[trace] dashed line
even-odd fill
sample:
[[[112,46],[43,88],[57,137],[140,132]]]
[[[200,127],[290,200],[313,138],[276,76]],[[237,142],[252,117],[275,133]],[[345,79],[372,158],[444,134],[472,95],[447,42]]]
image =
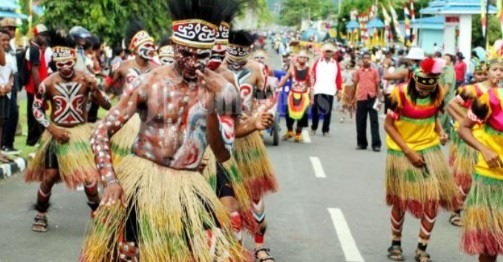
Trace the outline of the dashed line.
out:
[[[318,178],[326,178],[326,175],[322,166],[320,159],[317,157],[310,156],[310,160],[314,170],[315,176]]]
[[[345,256],[347,262],[365,262],[357,247],[348,225],[341,210],[337,208],[327,208],[330,215],[338,237],[340,243]]]
[[[311,143],[311,141],[308,131],[304,129],[303,131],[302,129],[303,142],[306,143]]]

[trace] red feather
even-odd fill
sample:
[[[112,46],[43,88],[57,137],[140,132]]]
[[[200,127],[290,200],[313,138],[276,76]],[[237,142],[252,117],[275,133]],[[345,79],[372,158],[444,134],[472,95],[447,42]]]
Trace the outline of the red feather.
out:
[[[435,60],[432,58],[425,58],[420,64],[420,66],[423,72],[427,74],[430,74],[432,70],[435,63]]]

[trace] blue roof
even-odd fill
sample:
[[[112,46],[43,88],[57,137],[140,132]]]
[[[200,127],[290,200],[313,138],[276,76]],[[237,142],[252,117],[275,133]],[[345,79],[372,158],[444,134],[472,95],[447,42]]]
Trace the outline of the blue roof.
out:
[[[384,28],[385,26],[383,22],[378,18],[374,18],[368,22],[367,27],[368,28]]]
[[[446,15],[476,14],[481,14],[481,0],[436,0],[429,3],[427,7],[420,10],[421,14]],[[497,8],[489,4],[489,14],[493,14],[497,13]]]
[[[356,20],[352,20],[346,24],[346,28],[349,29],[355,29],[360,27],[358,23],[359,22],[354,21]]]
[[[28,16],[24,15],[25,14],[20,14],[10,11],[8,11],[0,10],[0,18],[4,18],[8,17],[9,18],[13,18],[28,19]]]
[[[19,6],[16,2],[15,0],[2,0],[0,4],[0,9],[14,10],[18,8],[19,8]]]

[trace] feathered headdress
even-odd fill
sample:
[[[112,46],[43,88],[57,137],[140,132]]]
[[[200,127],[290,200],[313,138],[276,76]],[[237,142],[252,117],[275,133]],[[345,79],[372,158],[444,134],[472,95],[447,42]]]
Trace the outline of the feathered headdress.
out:
[[[489,48],[486,52],[486,59],[488,66],[489,67],[494,64],[503,64],[503,58],[502,60],[503,50],[503,40],[499,40],[495,42],[493,46]]]
[[[243,59],[247,58],[250,54],[251,49],[251,45],[255,42],[255,37],[249,31],[243,30],[236,31],[230,31],[229,36],[229,45],[227,49],[227,55],[232,59]]]
[[[172,41],[177,44],[191,47],[200,48],[211,49],[215,42],[216,32],[223,18],[222,14],[230,4],[230,0],[169,0],[168,4],[171,15],[173,21],[172,26]]]
[[[486,62],[484,61],[480,61],[475,67],[474,72],[486,72],[488,70],[488,66]]]
[[[446,64],[446,60],[438,58],[436,59],[429,57],[420,62],[420,66],[414,73],[413,77],[415,81],[417,86],[421,88],[433,88],[438,84],[438,80],[441,73]]]
[[[143,23],[143,22],[136,20],[132,20],[128,25],[125,32],[125,42],[129,49],[133,51],[137,47],[144,43],[149,42],[153,43],[154,41],[152,37],[145,31],[145,27]]]
[[[66,60],[76,59],[75,43],[70,35],[68,35],[65,31],[61,30],[53,31],[55,30],[50,30],[50,34],[52,50],[53,52],[52,56],[52,60],[55,62]]]

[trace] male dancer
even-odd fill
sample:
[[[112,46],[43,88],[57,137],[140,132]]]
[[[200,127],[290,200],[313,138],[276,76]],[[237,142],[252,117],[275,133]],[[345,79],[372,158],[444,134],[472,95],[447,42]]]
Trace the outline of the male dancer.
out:
[[[239,170],[244,179],[249,194],[253,201],[253,206],[252,210],[256,223],[245,225],[250,228],[255,238],[255,255],[258,260],[266,262],[274,261],[274,259],[269,253],[269,249],[263,247],[266,228],[264,209],[264,204],[262,198],[266,192],[275,192],[277,189],[277,183],[263,142],[258,132],[253,132],[245,137],[237,139],[235,145],[233,152],[238,164]],[[229,44],[226,59],[224,64],[230,70],[234,72],[238,80],[240,90],[243,113],[244,118],[248,116],[252,117],[262,112],[268,111],[267,105],[257,106],[257,102],[254,98],[255,91],[263,91],[265,85],[264,76],[261,65],[256,62],[249,59],[251,47],[254,41],[253,35],[246,31],[231,31],[229,37]]]
[[[221,116],[232,114],[232,104],[238,95],[234,86],[218,74],[206,69],[214,43],[217,26],[221,21],[221,15],[230,2],[222,0],[207,0],[203,1],[179,0],[167,2],[171,12],[175,58],[175,64],[156,68],[146,75],[142,75],[132,83],[132,92],[126,94],[97,127],[91,138],[92,146],[102,179],[106,185],[102,198],[102,205],[86,239],[81,257],[82,261],[100,261],[107,260],[136,261],[141,257],[142,261],[237,261],[243,261],[241,247],[233,238],[227,213],[207,183],[197,171],[205,149],[216,137],[231,145],[234,137],[233,123],[219,120]],[[141,127],[131,153],[118,166],[111,163],[110,137],[116,132],[137,112],[141,115]]]
[[[312,91],[309,73],[309,66],[307,65],[308,57],[306,51],[302,50],[298,53],[296,63],[291,67],[278,85],[278,88],[282,88],[290,78],[293,78],[293,83],[290,90],[288,98],[288,112],[286,118],[287,132],[282,139],[287,140],[293,137],[295,142],[302,142],[302,128],[308,126],[308,119],[307,112],[310,102],[310,98],[312,98]],[[294,134],[293,127],[294,121],[297,121],[297,127]]]
[[[173,47],[170,42],[170,38],[167,36],[163,36],[160,42],[159,41],[158,55],[159,61],[161,65],[172,64],[174,63],[174,51]]]
[[[38,232],[47,232],[47,213],[52,188],[58,181],[64,181],[68,187],[75,189],[78,184],[85,183],[85,192],[93,212],[98,208],[99,200],[97,184],[98,174],[93,159],[91,148],[87,145],[92,128],[87,124],[87,115],[86,106],[90,95],[94,96],[99,104],[106,109],[110,109],[110,103],[103,92],[98,89],[95,77],[74,69],[76,58],[75,50],[68,40],[60,36],[53,40],[56,45],[52,56],[59,73],[52,74],[41,83],[37,91],[33,105],[33,114],[35,118],[46,130],[41,141],[41,145],[34,158],[30,163],[24,177],[27,182],[36,181],[41,182],[37,195],[37,200],[35,208],[38,212],[31,230]],[[46,102],[50,102],[52,110],[50,120],[46,119],[44,106]]]

